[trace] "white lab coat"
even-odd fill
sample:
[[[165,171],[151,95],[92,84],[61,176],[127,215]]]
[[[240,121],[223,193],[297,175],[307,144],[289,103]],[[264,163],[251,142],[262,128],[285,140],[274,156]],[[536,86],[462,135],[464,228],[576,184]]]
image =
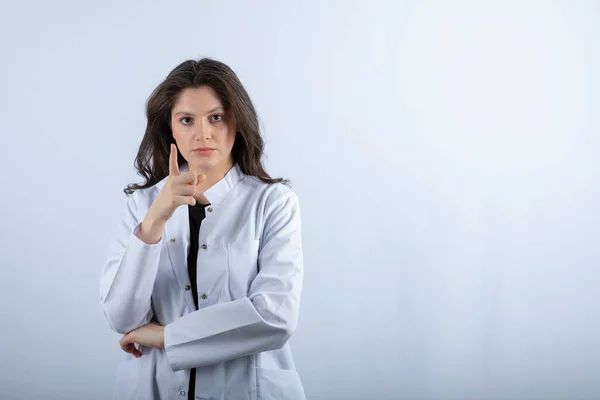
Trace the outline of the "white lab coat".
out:
[[[305,399],[303,388],[295,368],[288,341],[296,327],[303,279],[303,261],[300,213],[297,196],[283,184],[266,184],[253,177],[244,175],[236,164],[219,182],[204,193],[210,204],[199,233],[199,251],[197,259],[197,281],[199,308],[195,311],[187,264],[190,235],[188,206],[179,206],[166,225],[160,243],[150,245],[143,242],[135,235],[148,209],[165,183],[166,178],[152,187],[135,191],[128,199],[125,212],[101,273],[100,301],[108,325],[122,335],[153,320],[165,326],[165,349],[142,348],[142,357],[138,359],[128,354],[118,367],[115,399],[187,400],[190,368],[196,368],[196,399],[213,400],[289,400]],[[181,172],[188,171],[187,165],[182,165]]]

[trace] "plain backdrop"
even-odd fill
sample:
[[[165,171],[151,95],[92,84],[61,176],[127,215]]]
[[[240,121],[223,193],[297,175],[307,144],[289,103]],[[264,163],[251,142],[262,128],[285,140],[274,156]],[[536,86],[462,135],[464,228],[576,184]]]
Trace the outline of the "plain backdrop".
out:
[[[252,97],[263,123],[268,172],[291,179],[302,206],[306,277],[299,326],[290,344],[309,399],[507,400],[600,399],[600,302],[599,298],[600,148],[600,4],[596,1],[250,1],[37,1],[2,1],[0,11],[0,164],[2,191],[0,207],[0,399],[106,399],[112,396],[115,368],[122,355],[116,334],[105,323],[99,304],[99,276],[109,241],[126,199],[122,189],[130,182],[140,182],[132,164],[145,128],[144,105],[148,96],[174,66],[187,59],[210,56],[232,66]]]

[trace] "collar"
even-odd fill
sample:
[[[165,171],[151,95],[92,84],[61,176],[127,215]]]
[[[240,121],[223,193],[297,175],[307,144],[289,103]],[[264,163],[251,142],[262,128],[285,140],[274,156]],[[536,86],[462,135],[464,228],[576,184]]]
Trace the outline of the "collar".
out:
[[[225,175],[222,179],[205,191],[204,195],[210,203],[213,206],[220,202],[237,184],[245,175],[241,170],[237,162]],[[180,172],[187,172],[189,169],[187,162],[179,167]],[[168,177],[166,177],[157,184],[157,188],[161,190]]]

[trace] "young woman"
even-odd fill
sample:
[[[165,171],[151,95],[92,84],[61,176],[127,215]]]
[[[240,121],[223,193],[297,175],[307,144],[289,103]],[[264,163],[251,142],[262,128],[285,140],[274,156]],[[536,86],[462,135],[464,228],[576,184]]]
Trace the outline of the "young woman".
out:
[[[136,166],[146,183],[127,186],[128,202],[101,274],[100,300],[106,320],[112,329],[124,335],[119,344],[128,355],[118,368],[115,398],[122,399],[296,400],[306,398],[287,342],[297,325],[303,278],[303,257],[301,241],[301,223],[298,199],[282,179],[272,179],[262,166],[263,145],[256,113],[248,94],[233,71],[223,63],[209,59],[186,61],[175,68],[150,96],[147,105],[147,126],[136,160]]]

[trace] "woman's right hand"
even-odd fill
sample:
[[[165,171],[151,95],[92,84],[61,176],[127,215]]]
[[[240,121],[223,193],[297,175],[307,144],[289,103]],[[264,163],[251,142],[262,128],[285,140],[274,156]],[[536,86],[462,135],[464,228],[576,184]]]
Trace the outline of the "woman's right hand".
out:
[[[169,220],[175,212],[176,208],[182,205],[195,205],[196,201],[194,197],[198,180],[204,179],[204,175],[199,176],[193,171],[188,171],[182,174],[180,173],[177,161],[177,149],[175,144],[171,144],[169,162],[169,175],[162,189],[153,202],[148,212],[158,221],[165,222]]]
[[[193,171],[188,171],[184,173],[180,173],[177,161],[177,149],[175,144],[171,144],[169,162],[169,175],[162,189],[154,200],[145,217],[138,235],[140,239],[147,243],[156,243],[160,240],[165,223],[171,218],[178,207],[184,205],[195,205],[196,203],[194,196],[196,192],[196,186],[198,182],[205,179],[205,175],[198,175]]]

